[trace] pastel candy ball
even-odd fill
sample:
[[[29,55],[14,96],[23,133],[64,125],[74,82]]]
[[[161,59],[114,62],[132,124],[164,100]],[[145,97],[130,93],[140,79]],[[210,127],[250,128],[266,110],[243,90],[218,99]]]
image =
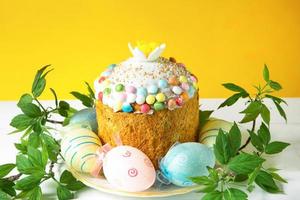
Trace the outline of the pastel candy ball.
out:
[[[195,89],[198,89],[198,84],[195,82],[194,81],[193,86]]]
[[[154,108],[156,111],[163,110],[165,108],[164,103],[160,102],[156,102],[155,104],[154,102]]]
[[[106,77],[107,77],[113,72],[111,70],[107,70],[105,71],[100,75]]]
[[[188,94],[190,98],[194,96],[195,91],[194,87],[190,87],[188,91]]]
[[[140,109],[142,113],[148,113],[150,110],[150,106],[148,104],[145,104],[141,105]]]
[[[172,89],[173,92],[178,95],[182,93],[182,89],[178,86],[174,86]]]
[[[147,88],[148,93],[153,94],[157,93],[158,91],[158,87],[155,85],[151,85],[148,87]]]
[[[206,166],[213,168],[215,164],[215,159],[214,154],[212,149],[202,144],[194,142],[188,142],[186,143],[178,144],[173,147],[169,150],[165,156],[161,161],[160,165],[160,169],[163,174],[169,181],[178,186],[187,186],[196,185],[191,181],[190,181],[189,177],[206,176],[209,174]]]
[[[94,168],[97,161],[97,157],[96,153],[98,148],[102,146],[100,140],[96,134],[90,130],[79,126],[68,125],[61,131],[62,135],[61,148],[61,152],[65,159],[65,163],[70,167],[74,168],[77,171],[85,173],[90,173]]]
[[[181,88],[186,91],[190,90],[189,89],[189,84],[185,82],[186,83],[183,83],[181,84]]]
[[[145,100],[145,96],[141,95],[137,95],[136,99],[136,103],[140,105],[144,103],[146,99]]]
[[[189,96],[187,92],[183,92],[180,96],[183,100],[183,101],[187,101],[189,98]]]
[[[166,96],[162,93],[158,93],[156,96],[156,100],[159,102],[164,102],[166,100]]]
[[[96,113],[95,108],[85,108],[87,109],[83,109],[75,113],[70,119],[69,124],[85,124],[91,127],[93,131],[93,132],[97,133],[98,125],[96,118]]]
[[[114,97],[115,97],[117,101],[124,102],[126,101],[127,96],[128,95],[124,92],[120,93],[114,93]]]
[[[197,78],[194,76],[189,77],[191,78],[192,82],[197,82]]]
[[[148,157],[141,151],[133,147],[129,146],[119,146],[114,148],[105,155],[103,167],[104,174],[108,182],[114,187],[122,191],[135,192],[143,191],[151,187],[154,183],[156,177],[156,173],[153,165]]]
[[[118,84],[115,86],[115,90],[118,92],[120,92],[124,90],[124,85],[122,84]]]
[[[124,103],[122,107],[122,111],[125,112],[129,113],[133,111],[133,110],[132,106],[128,103]]]
[[[182,106],[183,104],[183,99],[181,97],[177,97],[179,98],[176,98],[175,102],[176,101],[177,106]]]
[[[101,76],[98,81],[98,83],[102,83],[106,78],[102,76]]]
[[[119,101],[115,102],[115,104],[113,106],[113,110],[116,112],[122,110],[123,102]]]
[[[185,76],[181,76],[180,75],[179,80],[181,83],[186,83],[187,81],[187,77]]]
[[[136,88],[133,86],[126,86],[126,89],[125,89],[127,93],[136,93]]]
[[[141,87],[137,89],[137,95],[147,96],[147,89],[143,87]]]
[[[134,103],[136,100],[136,94],[130,93],[128,93],[127,96],[127,102],[130,103]]]
[[[102,101],[103,97],[103,92],[99,92],[98,95],[98,100]]]
[[[109,88],[105,88],[103,92],[105,96],[106,95],[109,95],[111,93],[111,89]]]
[[[179,81],[178,81],[176,76],[173,76],[168,79],[170,80],[168,80],[170,85],[178,85],[179,83]]]
[[[168,82],[165,80],[162,79],[158,81],[158,87],[162,89],[168,87]]]
[[[155,96],[153,95],[148,95],[146,99],[146,102],[151,105],[152,104],[155,102]]]
[[[171,111],[172,110],[176,108],[176,103],[175,99],[170,99],[168,102],[168,107]]]

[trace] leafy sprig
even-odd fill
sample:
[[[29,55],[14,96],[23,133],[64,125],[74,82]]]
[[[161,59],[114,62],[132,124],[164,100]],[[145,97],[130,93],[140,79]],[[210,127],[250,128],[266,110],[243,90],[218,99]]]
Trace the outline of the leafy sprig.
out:
[[[265,65],[263,72],[263,76],[265,83],[263,86],[254,86],[257,91],[253,96],[243,88],[233,83],[226,83],[222,85],[235,93],[223,102],[219,107],[232,106],[240,99],[247,99],[246,108],[239,112],[244,115],[240,123],[252,123],[252,127],[249,131],[249,137],[244,145],[241,144],[241,131],[235,122],[228,132],[220,129],[216,138],[216,141],[213,147],[214,153],[217,161],[217,165],[215,169],[209,169],[209,176],[196,177],[192,177],[191,180],[196,183],[203,186],[202,192],[206,193],[202,199],[205,200],[212,200],[216,199],[225,200],[233,200],[237,199],[242,200],[248,199],[247,191],[250,192],[257,186],[270,193],[278,193],[282,192],[278,184],[281,183],[287,183],[287,181],[278,174],[276,168],[265,168],[264,165],[266,159],[262,157],[266,154],[277,154],[284,150],[290,144],[280,141],[272,141],[269,127],[271,118],[269,109],[263,100],[271,99],[275,105],[280,115],[287,121],[286,115],[281,105],[286,103],[284,100],[278,97],[269,94],[282,89],[279,83],[270,79],[268,67]],[[201,123],[205,123],[212,111],[203,111],[200,114]],[[243,149],[250,144],[256,149],[250,153],[243,152]],[[262,120],[260,127],[256,130],[257,121],[260,116]]]
[[[22,95],[17,105],[21,109],[22,113],[13,118],[10,125],[16,129],[10,134],[22,132],[20,142],[14,145],[19,151],[16,157],[16,163],[6,164],[0,166],[0,199],[32,199],[37,200],[42,199],[42,192],[41,185],[43,182],[53,180],[57,185],[57,195],[60,200],[72,199],[74,196],[73,192],[79,190],[84,187],[83,183],[75,179],[70,172],[64,171],[60,176],[54,173],[53,169],[58,163],[60,159],[64,159],[60,152],[60,141],[55,138],[51,132],[51,124],[67,125],[72,115],[78,111],[72,107],[65,101],[59,99],[54,89],[50,88],[54,98],[54,107],[45,107],[38,98],[42,95],[46,87],[46,77],[53,69],[49,69],[50,65],[47,65],[38,70],[33,81],[31,92]],[[86,83],[89,93],[88,105],[84,100],[84,105],[94,107],[94,94],[88,83]],[[62,121],[58,121],[54,119],[55,115],[59,115],[65,119]],[[15,168],[19,173],[12,176],[7,176]],[[80,94],[74,91],[73,94]]]

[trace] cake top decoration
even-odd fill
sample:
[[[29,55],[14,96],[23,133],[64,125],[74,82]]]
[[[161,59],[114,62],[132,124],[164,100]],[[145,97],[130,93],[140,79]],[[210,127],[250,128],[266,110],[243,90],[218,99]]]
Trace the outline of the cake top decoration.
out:
[[[187,70],[184,64],[175,62],[177,61],[173,58],[168,59],[160,56],[166,46],[165,44],[138,42],[134,48],[129,42],[129,48],[134,56],[118,64],[112,64],[108,66],[108,69],[101,73],[100,77],[97,78],[94,83],[97,97],[99,101],[113,109],[115,112],[136,113],[143,113],[150,114],[165,109],[173,110],[182,106],[190,99],[195,97],[198,91],[197,78]]]
[[[141,61],[153,61],[157,60],[164,50],[166,46],[163,42],[163,44],[154,43],[156,42],[147,43],[143,41],[138,41],[135,47],[132,46],[131,43],[128,43],[128,46],[132,54],[134,59]]]

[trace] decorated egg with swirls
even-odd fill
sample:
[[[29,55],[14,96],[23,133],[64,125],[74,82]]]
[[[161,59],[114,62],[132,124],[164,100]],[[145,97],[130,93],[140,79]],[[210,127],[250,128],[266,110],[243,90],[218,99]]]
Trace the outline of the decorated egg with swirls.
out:
[[[207,166],[212,168],[215,164],[215,159],[214,154],[212,149],[202,144],[194,142],[189,142],[185,143],[181,143],[175,145],[169,150],[160,163],[160,170],[163,176],[169,181],[174,184],[178,186],[191,186],[195,184],[188,178],[192,177],[203,176],[208,176],[208,171]]]
[[[136,192],[145,190],[151,187],[154,182],[156,177],[156,173],[153,165],[149,158],[141,151],[136,148],[129,146],[118,146],[109,151],[105,156],[103,163],[103,171],[106,178],[109,183],[116,188],[120,190],[131,192]]]

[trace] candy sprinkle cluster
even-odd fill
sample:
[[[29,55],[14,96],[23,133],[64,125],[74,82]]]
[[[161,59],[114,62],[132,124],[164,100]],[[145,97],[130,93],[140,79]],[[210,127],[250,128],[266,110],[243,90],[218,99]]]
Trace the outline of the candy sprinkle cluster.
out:
[[[111,83],[109,76],[111,75],[115,68],[120,66],[113,64],[108,67],[108,69],[102,73],[100,77],[96,80],[95,85],[98,85],[98,98],[103,104],[107,105],[112,108],[115,112],[138,113],[144,113],[151,114],[155,111],[159,111],[165,109],[173,110],[177,108],[182,106],[187,100],[193,97],[195,93],[198,89],[197,82],[197,78],[193,75],[188,76],[184,75],[176,76],[171,76],[167,79],[154,80],[153,83],[145,87],[139,87],[137,88],[131,85],[124,85],[120,83]],[[182,63],[179,67],[185,67]],[[170,61],[174,60],[174,58],[170,58]]]

